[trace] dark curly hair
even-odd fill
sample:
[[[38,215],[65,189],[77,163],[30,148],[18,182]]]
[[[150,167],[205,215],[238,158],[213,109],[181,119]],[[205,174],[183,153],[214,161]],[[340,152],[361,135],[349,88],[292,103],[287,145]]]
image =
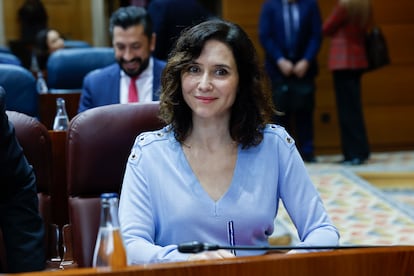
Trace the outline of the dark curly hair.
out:
[[[259,144],[263,138],[263,129],[268,122],[269,124],[274,113],[274,109],[268,80],[261,66],[254,46],[245,32],[237,24],[218,19],[214,19],[199,24],[185,30],[178,39],[175,46],[169,56],[167,64],[163,72],[160,99],[160,117],[166,124],[170,124],[177,140],[181,143],[186,139],[192,128],[192,111],[183,98],[181,79],[182,72],[195,60],[199,57],[206,42],[213,39],[224,43],[229,46],[234,56],[239,74],[239,81],[237,95],[232,108],[229,128],[232,139],[245,148]]]
[[[41,30],[36,34],[34,47],[33,48],[34,54],[36,55],[38,64],[40,70],[45,70],[47,66],[47,61],[49,57],[50,53],[49,54],[48,38],[48,34],[52,29],[47,28]]]

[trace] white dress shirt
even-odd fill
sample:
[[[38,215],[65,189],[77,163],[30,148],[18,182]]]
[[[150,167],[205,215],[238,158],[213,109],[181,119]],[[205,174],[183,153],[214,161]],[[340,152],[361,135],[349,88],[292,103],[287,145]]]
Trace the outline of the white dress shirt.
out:
[[[139,102],[149,102],[153,100],[153,59],[151,56],[148,67],[141,73],[136,81],[136,83],[139,95]],[[128,103],[128,89],[131,79],[123,70],[121,70],[120,87],[120,103]]]

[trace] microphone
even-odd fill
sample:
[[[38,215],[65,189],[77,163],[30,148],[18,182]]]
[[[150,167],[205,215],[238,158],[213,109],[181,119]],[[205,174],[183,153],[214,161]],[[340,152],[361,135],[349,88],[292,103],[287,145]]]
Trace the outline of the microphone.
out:
[[[182,243],[178,245],[178,251],[182,253],[197,253],[205,251],[209,251],[222,249],[235,250],[259,250],[264,251],[277,250],[281,251],[290,250],[317,250],[340,249],[349,249],[364,248],[368,248],[381,247],[377,245],[353,245],[331,246],[222,246],[214,244],[204,243],[196,241],[192,241],[194,242]]]

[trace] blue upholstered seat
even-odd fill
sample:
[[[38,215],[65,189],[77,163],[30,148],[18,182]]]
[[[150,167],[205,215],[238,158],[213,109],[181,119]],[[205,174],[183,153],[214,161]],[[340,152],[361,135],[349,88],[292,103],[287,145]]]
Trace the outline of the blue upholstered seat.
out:
[[[12,53],[10,49],[9,48],[4,46],[0,46],[0,53],[7,53],[11,54]]]
[[[33,117],[38,117],[38,94],[36,90],[36,81],[34,77],[31,72],[24,68],[24,67],[12,64],[0,64],[0,86],[2,86],[6,92],[6,109],[8,110],[21,112]]]
[[[79,40],[64,40],[64,47],[67,48],[87,48],[91,47],[91,45],[85,41]]]
[[[115,62],[115,59],[113,49],[109,47],[89,47],[84,48],[74,48],[62,49],[55,52],[49,57],[47,65],[47,81],[49,88],[53,94],[53,90],[60,89],[81,89],[84,76],[89,72],[95,69],[104,67]]]
[[[0,50],[0,64],[12,64],[21,66],[22,64],[19,58],[13,54],[12,53],[2,52]]]

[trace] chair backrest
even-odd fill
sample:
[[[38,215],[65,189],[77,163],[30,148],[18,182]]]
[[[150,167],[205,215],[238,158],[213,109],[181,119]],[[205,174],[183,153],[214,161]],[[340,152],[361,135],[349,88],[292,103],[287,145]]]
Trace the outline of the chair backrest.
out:
[[[114,52],[112,48],[108,47],[85,47],[81,48],[64,48],[52,53],[48,59],[47,66],[47,83],[52,93],[54,89],[82,89],[83,80],[86,74],[95,69],[104,67],[115,62]]]
[[[149,103],[127,104],[118,104],[103,106],[87,110],[79,114],[71,120],[67,136],[67,176],[69,220],[72,231],[72,245],[74,258],[80,267],[88,267],[92,265],[93,252],[99,225],[100,213],[100,194],[106,192],[120,192],[124,171],[128,156],[137,135],[142,132],[161,128],[163,124],[158,118],[159,103],[154,101]]]
[[[33,167],[35,173],[37,184],[37,190],[39,201],[39,211],[44,221],[46,233],[45,240],[48,251],[52,248],[48,245],[49,239],[49,226],[52,222],[51,217],[51,208],[52,162],[52,145],[49,133],[46,127],[36,119],[27,115],[26,114],[14,111],[6,111],[9,120],[13,125],[15,129],[16,137],[23,150],[24,154],[28,161]],[[48,258],[52,252],[47,252]]]
[[[52,153],[51,139],[47,128],[40,122],[36,119],[23,113],[12,111],[6,111],[10,121],[14,125],[16,136],[20,144],[29,163],[33,166],[36,176],[38,193],[43,194],[50,199],[50,193],[49,193],[51,185]]]
[[[5,89],[6,93],[6,109],[9,110],[21,112],[33,117],[38,117],[38,94],[36,88],[36,81],[34,77],[31,72],[21,66],[10,64],[0,64],[0,85]]]
[[[88,42],[80,40],[64,40],[64,48],[88,48],[92,46],[88,43]]]
[[[2,52],[0,50],[0,64],[12,64],[16,65],[21,66],[22,64],[19,58],[13,54],[12,53]]]
[[[4,46],[0,46],[0,53],[7,53],[11,54],[12,53],[10,49],[9,48]]]

